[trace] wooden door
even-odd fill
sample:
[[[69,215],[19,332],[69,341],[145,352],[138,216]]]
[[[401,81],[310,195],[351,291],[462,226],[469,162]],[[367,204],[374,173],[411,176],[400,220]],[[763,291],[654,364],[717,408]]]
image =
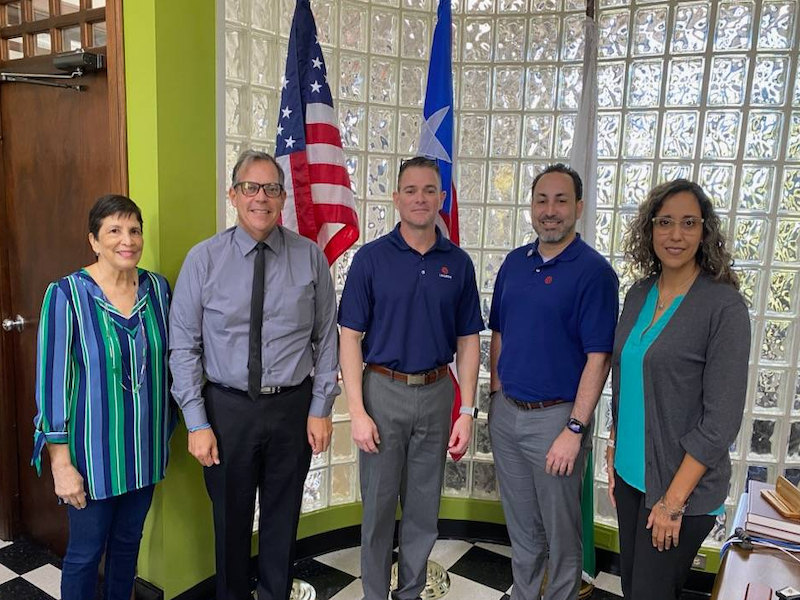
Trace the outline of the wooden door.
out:
[[[0,538],[30,537],[62,555],[66,546],[67,531],[66,510],[57,504],[46,459],[40,479],[30,465],[33,435],[36,334],[42,298],[48,283],[94,261],[87,240],[88,210],[101,194],[126,192],[123,107],[119,27],[119,1],[104,8],[91,8],[94,0],[0,1],[0,42],[3,59],[0,70],[22,72],[52,72],[52,53],[35,56],[44,46],[42,35],[50,35],[50,50],[58,51],[77,35],[85,48],[101,41],[108,46],[90,49],[107,55],[108,69],[84,75],[70,82],[82,85],[84,91],[20,83],[0,83],[0,222],[0,318],[24,318],[23,330],[0,331]],[[59,15],[71,3],[77,10]],[[104,30],[108,38],[99,37]]]

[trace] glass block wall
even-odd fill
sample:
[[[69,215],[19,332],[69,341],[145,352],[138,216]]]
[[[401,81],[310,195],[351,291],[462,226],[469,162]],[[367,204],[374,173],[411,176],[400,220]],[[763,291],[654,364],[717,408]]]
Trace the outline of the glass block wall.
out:
[[[720,538],[747,477],[774,481],[779,473],[800,480],[800,380],[797,367],[797,328],[800,221],[800,79],[797,75],[798,0],[676,1],[598,0],[599,84],[597,246],[621,274],[622,295],[633,280],[621,256],[621,235],[639,203],[655,183],[680,176],[697,180],[712,194],[727,229],[753,319],[753,346],[747,409],[739,439],[731,449],[735,470],[725,514],[711,538]],[[582,82],[583,4],[580,0],[452,0],[456,115],[456,152],[462,244],[474,260],[485,318],[488,314],[495,275],[508,250],[531,240],[529,205],[531,179],[546,164],[569,157]],[[324,51],[362,226],[360,245],[389,231],[397,219],[390,200],[400,158],[414,155],[420,124],[431,32],[435,21],[436,0],[313,0],[312,5]],[[273,150],[282,70],[294,0],[223,0],[225,5],[224,44],[225,153],[227,178],[236,156],[245,146]],[[303,511],[357,501],[357,456],[350,435],[346,402],[343,396],[335,404],[333,444],[328,454],[315,459],[307,481]],[[458,463],[447,462],[444,494],[457,497],[491,499],[498,498],[487,425],[489,332],[481,338],[480,412],[469,454]],[[595,514],[598,521],[614,525],[614,513],[607,501],[605,467],[599,459],[595,467]],[[596,427],[596,456],[603,458],[610,411],[608,387],[600,403]],[[333,267],[337,291],[342,289],[354,247]]]

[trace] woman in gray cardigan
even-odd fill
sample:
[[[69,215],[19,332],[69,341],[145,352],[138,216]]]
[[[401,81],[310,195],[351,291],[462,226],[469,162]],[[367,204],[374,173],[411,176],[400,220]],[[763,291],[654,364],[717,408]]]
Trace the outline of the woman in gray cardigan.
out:
[[[612,367],[612,409],[614,424],[607,454],[609,494],[618,511],[622,589],[626,599],[671,600],[678,599],[696,553],[724,508],[731,472],[728,450],[740,427],[745,400],[750,339],[749,313],[738,289],[738,283],[712,203],[698,184],[678,179],[655,187],[630,226],[625,243],[626,256],[644,278],[634,284],[627,294],[615,337]]]

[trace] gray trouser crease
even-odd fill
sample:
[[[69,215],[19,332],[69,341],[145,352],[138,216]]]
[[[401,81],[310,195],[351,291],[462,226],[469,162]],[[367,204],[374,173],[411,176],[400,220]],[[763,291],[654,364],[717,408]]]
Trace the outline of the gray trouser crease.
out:
[[[553,442],[564,430],[572,409],[572,403],[564,403],[546,408],[521,411],[499,391],[493,395],[489,416],[489,428],[502,505],[512,546],[513,590],[511,600],[540,600],[539,592],[546,570],[549,577],[543,600],[574,600],[578,598],[582,568],[581,488],[588,453],[591,448],[591,434],[585,433],[571,476],[548,475],[545,471],[546,455]]]
[[[438,535],[438,514],[454,387],[448,377],[426,386],[408,386],[404,383],[370,371],[364,371],[363,390],[365,409],[376,424],[381,442],[377,454],[360,451],[360,479],[363,508],[361,558],[362,580],[365,600],[386,600],[389,589],[396,507],[399,496],[403,515],[399,527],[399,573],[397,590],[391,594],[395,600],[413,600],[419,597],[425,585],[427,559]]]

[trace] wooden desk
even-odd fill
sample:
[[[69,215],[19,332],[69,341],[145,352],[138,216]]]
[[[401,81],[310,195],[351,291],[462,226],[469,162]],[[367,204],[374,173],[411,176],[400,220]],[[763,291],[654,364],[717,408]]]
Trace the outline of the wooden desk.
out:
[[[748,552],[734,545],[726,554],[715,581],[712,592],[712,600],[744,600],[748,582],[761,583],[770,587],[775,591],[791,585],[795,587],[800,587],[800,564],[779,551],[773,549],[759,548]]]

